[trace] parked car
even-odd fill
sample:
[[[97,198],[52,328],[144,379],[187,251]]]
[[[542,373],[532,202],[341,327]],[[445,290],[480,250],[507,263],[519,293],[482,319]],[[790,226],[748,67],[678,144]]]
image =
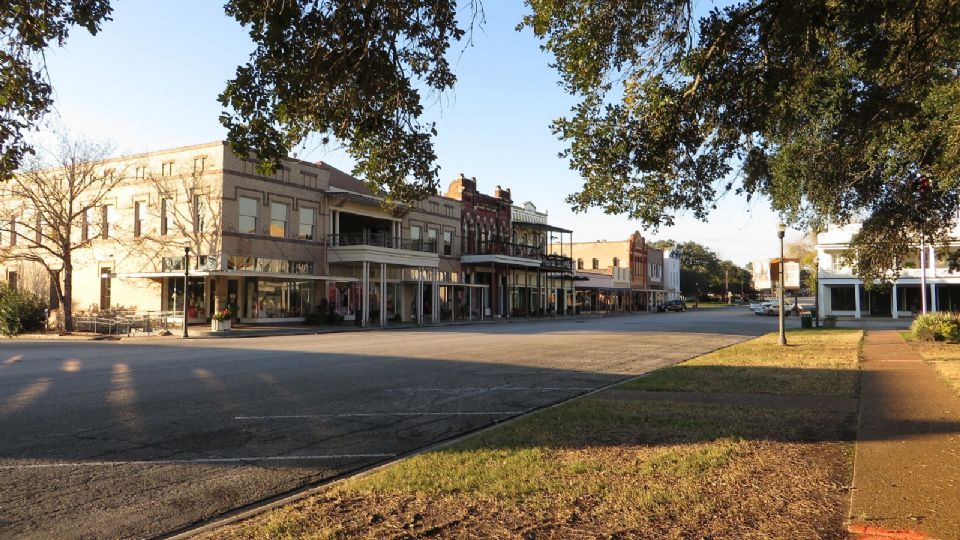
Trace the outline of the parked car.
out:
[[[777,316],[779,313],[779,303],[775,302],[771,302],[769,306],[765,307],[762,313],[757,313],[758,315]],[[784,303],[784,312],[785,316],[790,316],[794,309],[794,305],[790,303]]]
[[[759,316],[763,315],[767,315],[767,311],[769,307],[777,305],[778,302],[766,301],[760,303],[751,305],[751,309],[755,314]]]
[[[657,312],[676,311],[686,312],[687,306],[683,300],[671,300],[665,302],[657,307]]]

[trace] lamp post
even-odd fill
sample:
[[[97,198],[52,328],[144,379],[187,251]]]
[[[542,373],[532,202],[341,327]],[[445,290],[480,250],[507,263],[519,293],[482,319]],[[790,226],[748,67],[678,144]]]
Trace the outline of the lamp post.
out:
[[[183,311],[183,319],[182,338],[188,338],[188,316],[189,294],[189,289],[190,241],[189,239],[185,239],[182,244],[184,249],[184,278]]]
[[[781,221],[777,226],[777,232],[780,244],[779,281],[779,299],[778,304],[779,332],[779,338],[778,342],[781,347],[787,345],[784,323],[785,314],[784,309],[784,272],[785,268],[784,261],[784,240],[786,225]]]

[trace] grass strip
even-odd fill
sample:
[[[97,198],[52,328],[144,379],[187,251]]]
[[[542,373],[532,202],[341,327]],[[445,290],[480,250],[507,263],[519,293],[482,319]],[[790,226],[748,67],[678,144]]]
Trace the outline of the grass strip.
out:
[[[960,395],[960,344],[954,344],[939,342],[920,341],[913,338],[907,331],[904,336],[910,345],[939,375],[956,394]]]
[[[555,538],[694,538],[844,538],[843,521],[851,470],[855,419],[853,414],[810,409],[776,409],[710,404],[607,399],[603,392],[535,414],[444,449],[413,456],[380,471],[336,484],[323,493],[209,535],[217,538],[306,539],[440,537]],[[789,332],[791,347],[774,349],[776,336],[766,336],[712,353],[619,387],[648,390],[661,387],[699,392],[768,392],[771,384],[788,385],[792,393],[847,396],[855,394],[861,331],[840,329]],[[711,370],[721,382],[706,380],[705,371],[691,371],[691,366]],[[657,385],[638,384],[659,378]],[[695,381],[683,382],[690,373]]]

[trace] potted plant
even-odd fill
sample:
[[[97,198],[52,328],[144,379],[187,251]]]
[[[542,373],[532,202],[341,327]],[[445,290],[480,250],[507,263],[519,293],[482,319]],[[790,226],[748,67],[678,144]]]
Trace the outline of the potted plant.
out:
[[[837,321],[837,317],[834,315],[827,315],[823,317],[823,328],[835,328]]]
[[[229,331],[231,328],[231,323],[233,316],[233,312],[228,308],[215,312],[211,319],[211,330],[215,332],[220,332]]]

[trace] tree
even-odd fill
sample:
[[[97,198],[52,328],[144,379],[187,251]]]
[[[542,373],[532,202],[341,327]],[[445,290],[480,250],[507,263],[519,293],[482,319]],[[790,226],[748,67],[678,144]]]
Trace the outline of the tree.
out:
[[[72,301],[73,279],[73,261],[76,253],[90,246],[93,238],[101,234],[101,224],[109,222],[108,208],[103,205],[107,196],[125,177],[124,171],[104,165],[103,161],[113,148],[107,144],[62,136],[58,150],[48,155],[40,154],[31,156],[25,169],[1,187],[5,192],[0,201],[0,234],[6,241],[0,251],[0,260],[18,260],[34,263],[45,269],[63,311],[64,331],[73,331]]]
[[[960,83],[956,61],[960,55],[960,9],[955,0],[870,1],[856,2],[745,0],[696,17],[691,0],[608,2],[604,0],[530,0],[534,12],[523,20],[553,54],[565,89],[580,100],[568,117],[555,120],[554,132],[569,145],[565,154],[585,180],[583,189],[567,199],[579,211],[598,205],[610,213],[626,213],[651,225],[672,224],[675,212],[685,210],[704,219],[719,195],[728,191],[769,197],[774,207],[797,225],[814,228],[863,218],[863,231],[853,239],[861,272],[869,278],[891,267],[919,237],[943,239],[957,211],[960,176]]]
[[[785,257],[799,260],[801,273],[800,277],[802,286],[810,291],[815,291],[817,286],[818,274],[816,262],[817,258],[816,243],[816,235],[809,233],[798,241],[794,242],[790,242],[785,245]]]
[[[387,203],[410,202],[434,191],[439,183],[433,144],[434,126],[422,122],[424,92],[442,92],[453,87],[456,78],[446,58],[450,45],[465,35],[457,19],[456,0],[417,2],[398,0],[371,2],[365,0],[264,2],[260,0],[228,0],[225,11],[248,29],[256,47],[248,63],[239,67],[218,100],[228,109],[221,117],[233,149],[241,155],[253,151],[269,171],[310,133],[322,133],[325,143],[331,137],[345,144],[349,154],[356,160],[355,175],[365,179],[374,191],[384,190]],[[472,2],[474,20],[479,16],[479,2]]]
[[[108,20],[112,11],[109,0],[47,0],[40,2],[33,0],[4,0],[0,5],[0,85],[0,181],[9,179],[34,150],[24,139],[25,133],[35,128],[52,104],[52,90],[46,70],[44,51],[53,44],[63,47],[73,27],[78,26],[95,35],[99,32],[101,23]]]

